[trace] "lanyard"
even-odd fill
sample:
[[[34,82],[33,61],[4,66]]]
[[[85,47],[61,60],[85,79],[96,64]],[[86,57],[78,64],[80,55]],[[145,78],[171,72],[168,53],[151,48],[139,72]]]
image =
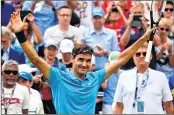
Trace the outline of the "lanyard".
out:
[[[146,79],[147,80],[143,79],[140,86],[138,88],[138,74],[137,76],[138,72],[137,70],[136,73],[136,86],[134,100],[133,107],[135,107],[135,101],[136,103],[138,99],[140,99],[142,93],[139,92],[142,91],[146,88],[149,77],[149,70],[146,70],[148,71],[144,74],[146,75]],[[142,75],[142,77],[143,77],[143,76]]]
[[[3,99],[2,99],[4,104],[5,114],[7,114],[7,110],[9,106],[13,95],[16,87],[16,83],[13,89],[9,99],[8,102],[5,100],[5,92],[3,86],[2,89],[2,93]]]

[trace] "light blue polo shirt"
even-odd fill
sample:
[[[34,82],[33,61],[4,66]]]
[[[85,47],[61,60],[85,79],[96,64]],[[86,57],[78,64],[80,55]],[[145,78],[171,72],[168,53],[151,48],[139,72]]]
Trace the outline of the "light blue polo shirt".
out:
[[[94,72],[89,72],[87,73],[85,78],[82,80],[75,76],[71,71],[67,72],[64,72],[56,68],[52,67],[50,67],[50,75],[48,81],[52,91],[53,101],[56,110],[56,114],[94,114],[95,112],[96,99],[99,87],[104,80],[106,74],[106,70],[104,69]]]
[[[116,35],[116,32],[110,29],[103,27],[100,33],[97,34],[93,28],[90,29],[84,33],[84,43],[94,48],[94,51],[97,50],[96,45],[100,45],[101,47],[110,51],[120,51],[119,45],[118,43],[118,39]],[[108,56],[106,55],[104,55],[100,57],[96,56],[95,57],[95,61],[96,65],[94,69],[95,71],[101,69],[105,67],[105,63],[108,62]]]

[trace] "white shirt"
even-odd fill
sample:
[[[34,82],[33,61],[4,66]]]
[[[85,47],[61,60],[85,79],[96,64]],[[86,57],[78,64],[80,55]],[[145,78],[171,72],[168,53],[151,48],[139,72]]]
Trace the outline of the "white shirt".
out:
[[[7,114],[22,114],[22,109],[28,109],[29,107],[29,93],[27,87],[21,85],[17,83],[16,82],[16,86],[14,92],[14,93],[10,102],[9,106],[7,110]],[[11,96],[12,92],[14,88],[4,88],[5,96],[4,95],[5,99],[5,100],[9,100]],[[5,114],[4,106],[4,102],[2,100],[1,102],[2,114]],[[0,95],[3,97],[3,94]],[[8,104],[8,101],[7,102]]]
[[[79,40],[83,39],[83,36],[79,28],[69,25],[69,28],[67,32],[62,32],[58,27],[58,25],[51,27],[46,30],[44,36],[44,41],[46,41],[48,39],[52,39],[56,41],[57,42],[60,40],[65,39],[63,38],[68,37],[75,40]]]
[[[145,104],[145,109],[146,113],[144,114],[164,114],[164,112],[162,106],[162,102],[172,101],[172,96],[170,91],[167,79],[164,73],[154,70],[153,70],[149,68],[149,78],[147,82],[147,86],[145,87],[144,91],[141,96],[141,99],[144,100]],[[135,112],[133,108],[134,98],[135,94],[136,82],[136,71],[137,71],[134,67],[134,69],[126,71],[121,74],[119,78],[117,87],[114,98],[114,105],[116,102],[120,102],[123,103],[124,108],[123,111],[123,115],[124,113],[128,114],[132,114]]]
[[[92,28],[93,26],[92,19],[91,21],[92,17],[92,11],[95,6],[94,1],[78,1],[79,4],[78,5],[76,9],[75,10],[76,15],[77,14],[80,19],[81,25],[82,25],[88,28]]]
[[[40,93],[38,91],[31,88],[30,89],[30,100],[29,104],[30,102],[29,107],[29,114],[44,114],[43,103],[42,102]]]

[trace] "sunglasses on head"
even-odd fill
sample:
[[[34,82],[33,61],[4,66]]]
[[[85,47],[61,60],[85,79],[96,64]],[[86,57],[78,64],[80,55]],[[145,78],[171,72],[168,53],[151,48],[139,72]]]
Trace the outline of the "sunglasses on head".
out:
[[[138,52],[134,55],[136,55],[136,57],[140,57],[141,55],[141,54],[145,57],[146,56],[146,52]]]
[[[15,71],[11,70],[4,70],[4,73],[9,75],[9,74],[13,73],[11,74],[16,75],[18,74],[18,71],[14,70]]]
[[[173,12],[174,10],[173,8],[165,8],[165,11],[168,11]]]
[[[164,30],[167,32],[170,30],[166,28],[160,28],[161,31],[165,31]]]

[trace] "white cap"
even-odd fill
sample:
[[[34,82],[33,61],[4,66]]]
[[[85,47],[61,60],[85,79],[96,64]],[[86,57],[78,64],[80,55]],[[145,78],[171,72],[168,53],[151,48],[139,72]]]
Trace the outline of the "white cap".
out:
[[[73,44],[72,40],[67,39],[63,39],[60,43],[60,51],[63,53],[69,53],[70,52],[71,53],[74,47],[74,42]]]
[[[20,64],[19,67],[19,74],[21,72],[25,72],[30,73],[38,71],[37,70],[37,68],[32,68],[27,64]]]

